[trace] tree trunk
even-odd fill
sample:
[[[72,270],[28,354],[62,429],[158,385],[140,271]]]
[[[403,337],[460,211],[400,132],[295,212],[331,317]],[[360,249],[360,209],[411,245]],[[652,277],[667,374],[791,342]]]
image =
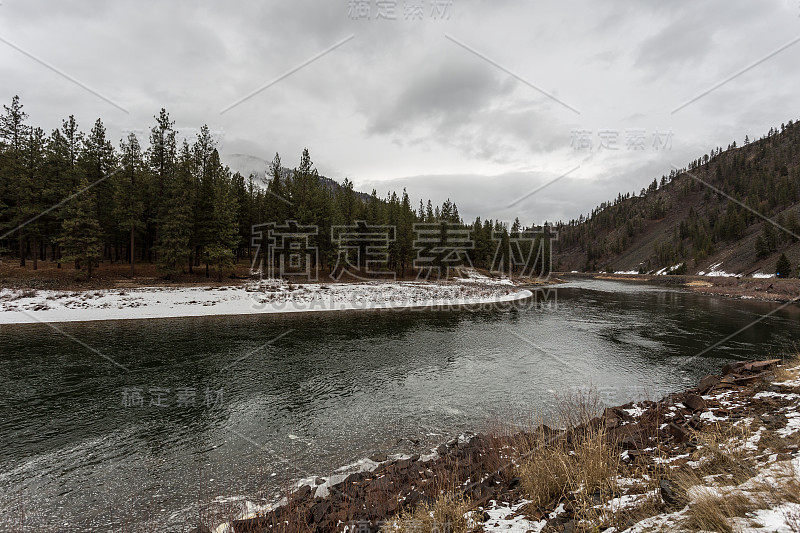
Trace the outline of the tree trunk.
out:
[[[19,240],[19,248],[20,262],[20,266],[22,267],[26,266],[25,255],[25,242],[23,237],[20,233]]]
[[[131,225],[130,232],[130,276],[133,277],[134,275],[134,270],[135,258],[134,249],[135,251],[134,242],[135,236],[134,225]]]
[[[33,269],[34,271],[38,269],[39,248],[37,240],[37,237],[34,233],[33,240]]]

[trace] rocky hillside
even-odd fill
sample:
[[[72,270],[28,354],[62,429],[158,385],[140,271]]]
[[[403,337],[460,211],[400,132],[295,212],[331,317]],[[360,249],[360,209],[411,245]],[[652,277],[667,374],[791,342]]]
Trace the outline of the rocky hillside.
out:
[[[613,271],[666,273],[673,268],[689,274],[721,275],[728,274],[755,275],[775,275],[777,259],[785,253],[792,266],[791,276],[797,276],[797,266],[800,261],[800,147],[800,125],[791,121],[772,129],[761,139],[739,146],[734,142],[725,149],[717,148],[686,166],[654,180],[639,195],[621,194],[615,200],[601,204],[588,216],[560,224],[553,268],[563,271]]]

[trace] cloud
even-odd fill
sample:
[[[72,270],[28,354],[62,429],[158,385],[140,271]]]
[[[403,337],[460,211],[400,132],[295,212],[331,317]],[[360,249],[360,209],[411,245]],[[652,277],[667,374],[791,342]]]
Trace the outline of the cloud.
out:
[[[625,190],[638,190],[676,164],[680,166],[717,146],[759,135],[795,116],[800,103],[800,74],[795,67],[800,45],[785,50],[676,114],[669,111],[800,34],[800,7],[785,0],[733,3],[719,1],[642,4],[613,0],[602,5],[586,0],[561,4],[453,0],[451,17],[436,21],[425,12],[422,21],[404,18],[402,1],[397,3],[397,20],[352,20],[347,0],[250,3],[234,7],[212,0],[164,2],[123,0],[100,4],[83,1],[14,0],[0,5],[0,35],[125,107],[129,115],[12,48],[0,42],[0,100],[6,104],[18,93],[32,123],[51,131],[72,113],[85,131],[101,116],[115,142],[125,129],[149,130],[161,106],[167,109],[179,128],[198,128],[203,124],[225,133],[224,152],[249,154],[270,160],[277,150],[291,167],[306,146],[323,174],[382,190],[407,188],[411,197],[452,198],[465,216],[513,217],[513,210],[503,211],[508,192],[520,193],[579,164],[585,156],[570,149],[570,131],[577,128],[589,130],[639,128],[675,131],[674,150],[669,154],[595,154],[579,172],[519,207],[521,218],[570,219]],[[300,69],[222,116],[219,110],[296,67],[350,34],[353,40]],[[446,38],[447,33],[581,111],[579,116]]]

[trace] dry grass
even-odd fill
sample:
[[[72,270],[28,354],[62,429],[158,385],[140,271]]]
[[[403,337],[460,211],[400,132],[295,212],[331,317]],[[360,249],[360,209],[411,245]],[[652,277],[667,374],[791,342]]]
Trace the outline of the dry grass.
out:
[[[787,503],[791,503],[800,504],[800,479],[792,461],[785,461],[780,464],[773,479],[755,484],[755,488],[760,495],[760,502],[764,508],[775,507]]]
[[[443,493],[432,505],[425,503],[416,506],[413,511],[404,511],[383,525],[380,531],[384,533],[414,533],[438,531],[445,531],[449,533],[468,533],[479,530],[477,516],[472,514],[469,501],[458,495],[451,493]]]
[[[520,488],[525,498],[531,500],[533,506],[543,509],[552,509],[562,500],[569,497],[577,523],[614,525],[624,523],[633,509],[610,508],[604,504],[619,494],[618,477],[624,470],[617,447],[610,440],[604,429],[598,427],[596,418],[601,411],[601,405],[593,393],[579,392],[559,399],[557,423],[560,428],[576,428],[564,434],[554,434],[546,438],[541,434],[520,444],[525,451],[516,470],[520,480]]]
[[[699,462],[698,474],[702,476],[716,476],[720,481],[730,485],[738,485],[758,474],[752,452],[743,446],[753,435],[752,424],[743,423],[736,425],[728,423],[705,426],[701,431],[694,432],[694,438],[698,446],[691,459]]]
[[[718,494],[707,489],[701,489],[700,494],[695,497],[689,507],[685,526],[693,531],[713,531],[721,533],[734,533],[732,519],[739,517],[743,518],[758,507],[751,500],[741,493]]]
[[[800,374],[800,352],[796,352],[793,356],[785,357],[783,361],[775,370],[775,380],[778,382],[783,382],[797,379]]]

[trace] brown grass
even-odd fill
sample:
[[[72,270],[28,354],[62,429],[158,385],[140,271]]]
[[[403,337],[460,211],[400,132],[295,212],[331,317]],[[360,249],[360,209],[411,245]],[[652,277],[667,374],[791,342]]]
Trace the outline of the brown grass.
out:
[[[701,431],[694,432],[694,437],[698,446],[697,450],[693,453],[692,460],[701,462],[697,472],[702,476],[716,476],[719,481],[731,485],[738,485],[753,477],[757,472],[755,461],[752,456],[752,451],[745,449],[743,445],[752,435],[752,425],[723,423],[704,427]]]
[[[560,399],[557,419],[560,427],[573,427],[571,431],[548,438],[532,438],[519,446],[526,449],[516,470],[524,497],[532,501],[532,506],[550,510],[563,499],[569,497],[577,521],[594,524],[622,525],[636,509],[610,509],[604,505],[620,493],[616,478],[627,470],[621,463],[619,449],[609,440],[605,430],[590,422],[601,412],[600,404],[595,394],[580,392]]]
[[[381,527],[381,533],[414,533],[438,531],[445,531],[449,533],[469,533],[476,530],[479,522],[476,515],[470,512],[471,505],[469,500],[453,493],[443,493],[432,505],[423,503],[415,507],[413,511],[403,511]]]
[[[733,493],[722,495],[707,491],[694,499],[690,505],[687,514],[687,520],[685,526],[694,531],[713,531],[721,533],[734,533],[732,519],[738,517],[746,517],[747,513],[751,512],[758,507],[742,493]]]
[[[788,381],[796,379],[800,373],[800,351],[791,356],[784,358],[783,362],[778,366],[774,372],[775,374],[775,381],[780,382]]]

